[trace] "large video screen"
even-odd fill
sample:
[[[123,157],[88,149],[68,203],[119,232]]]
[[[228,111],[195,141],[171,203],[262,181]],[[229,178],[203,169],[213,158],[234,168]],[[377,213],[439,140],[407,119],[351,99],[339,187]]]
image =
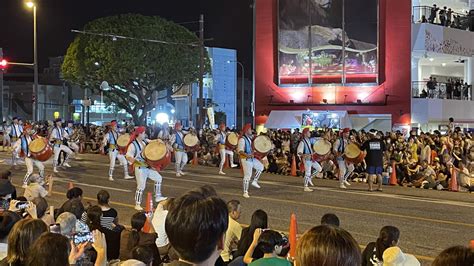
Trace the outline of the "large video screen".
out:
[[[323,83],[329,76],[332,83],[344,83],[362,77],[377,79],[378,69],[378,0],[279,0],[279,23],[278,48],[279,52],[278,59],[278,73],[280,83]]]

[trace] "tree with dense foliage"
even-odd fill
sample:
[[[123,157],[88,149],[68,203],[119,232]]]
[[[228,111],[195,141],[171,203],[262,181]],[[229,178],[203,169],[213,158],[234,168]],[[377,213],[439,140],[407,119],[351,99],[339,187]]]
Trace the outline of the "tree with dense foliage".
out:
[[[184,85],[196,82],[199,77],[200,48],[197,36],[184,27],[156,16],[146,16],[134,14],[126,14],[100,18],[90,22],[84,27],[84,34],[79,34],[68,48],[62,67],[62,73],[65,80],[82,87],[91,89],[94,93],[103,92],[109,102],[106,104],[114,103],[119,108],[124,110],[132,116],[136,125],[144,124],[147,112],[154,108],[157,92],[164,90],[177,91]],[[208,72],[210,68],[209,59],[206,52],[204,73]],[[103,80],[109,84],[108,88],[101,87]]]

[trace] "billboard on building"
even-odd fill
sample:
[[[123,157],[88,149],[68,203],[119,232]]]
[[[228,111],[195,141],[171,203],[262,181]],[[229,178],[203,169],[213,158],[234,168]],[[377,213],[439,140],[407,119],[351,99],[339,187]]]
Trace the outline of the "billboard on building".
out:
[[[280,84],[351,83],[351,78],[366,77],[371,77],[376,81],[378,74],[378,0],[279,0],[278,15],[278,79]]]

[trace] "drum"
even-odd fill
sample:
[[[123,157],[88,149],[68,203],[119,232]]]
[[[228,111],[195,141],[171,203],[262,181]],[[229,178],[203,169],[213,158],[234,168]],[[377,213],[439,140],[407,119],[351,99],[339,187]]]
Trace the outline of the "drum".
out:
[[[197,136],[193,134],[188,134],[184,136],[183,140],[185,148],[188,151],[194,152],[198,150],[199,150],[199,140]]]
[[[344,154],[345,160],[350,163],[357,164],[361,163],[365,157],[365,153],[362,152],[356,144],[352,143],[349,143],[345,149]]]
[[[28,147],[30,151],[31,156],[35,159],[42,162],[46,161],[52,156],[53,152],[51,146],[46,138],[39,137],[31,141]]]
[[[328,159],[331,154],[331,150],[332,146],[330,142],[325,139],[318,139],[313,145],[313,150],[314,154],[312,160],[320,162]]]
[[[127,133],[120,135],[117,140],[117,146],[120,154],[126,154],[127,150],[127,147],[130,141],[130,135]]]
[[[226,143],[225,144],[227,149],[232,150],[233,150],[237,147],[239,138],[238,134],[231,132],[231,133],[227,135],[226,139]]]
[[[168,149],[166,145],[163,141],[159,140],[153,140],[146,145],[142,152],[142,156],[147,164],[151,167],[159,171],[165,168],[171,161],[171,154]]]
[[[268,154],[272,148],[272,142],[270,138],[268,136],[264,135],[260,135],[256,137],[255,137],[252,144],[254,153],[254,157],[258,159],[261,159],[268,155]]]

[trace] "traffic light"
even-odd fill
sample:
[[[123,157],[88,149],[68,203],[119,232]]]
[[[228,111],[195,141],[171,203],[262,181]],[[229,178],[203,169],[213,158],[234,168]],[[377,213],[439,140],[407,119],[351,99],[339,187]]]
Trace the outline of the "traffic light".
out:
[[[0,59],[0,70],[2,70],[6,69],[8,65],[8,61],[5,59]]]

